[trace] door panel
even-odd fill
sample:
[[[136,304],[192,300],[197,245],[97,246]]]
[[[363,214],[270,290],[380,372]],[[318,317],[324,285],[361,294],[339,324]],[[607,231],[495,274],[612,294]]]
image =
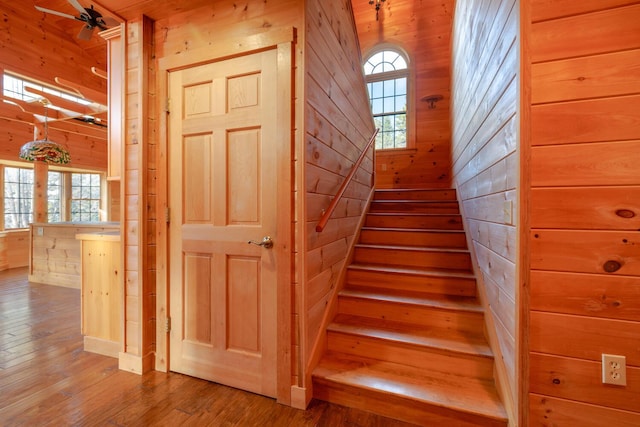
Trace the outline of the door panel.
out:
[[[170,338],[170,369],[176,371],[270,396],[276,395],[277,261],[275,251],[246,243],[269,235],[277,242],[276,217],[276,119],[276,50],[272,50],[169,73],[169,94],[175,111],[171,111],[169,123],[169,204],[172,215],[169,231],[170,251],[170,315],[172,319]]]

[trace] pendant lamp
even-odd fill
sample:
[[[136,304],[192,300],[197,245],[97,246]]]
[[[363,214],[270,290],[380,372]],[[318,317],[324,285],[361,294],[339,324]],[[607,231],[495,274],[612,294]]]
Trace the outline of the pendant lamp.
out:
[[[42,102],[45,108],[44,133],[44,139],[39,139],[27,142],[20,149],[19,157],[24,160],[31,161],[41,161],[50,164],[67,164],[71,161],[69,152],[64,147],[57,143],[48,140],[47,107],[47,101],[43,99]]]

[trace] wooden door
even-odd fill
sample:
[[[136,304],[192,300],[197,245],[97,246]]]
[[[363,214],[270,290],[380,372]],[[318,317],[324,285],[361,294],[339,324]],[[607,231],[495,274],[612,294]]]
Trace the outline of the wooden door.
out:
[[[171,108],[169,122],[169,204],[171,216],[169,229],[170,303],[171,329],[170,338],[170,369],[179,372],[269,396],[276,396],[277,359],[276,355],[277,299],[277,252],[269,248],[247,243],[251,240],[259,242],[267,235],[277,242],[276,217],[276,73],[277,65],[275,49],[169,73],[169,92]]]

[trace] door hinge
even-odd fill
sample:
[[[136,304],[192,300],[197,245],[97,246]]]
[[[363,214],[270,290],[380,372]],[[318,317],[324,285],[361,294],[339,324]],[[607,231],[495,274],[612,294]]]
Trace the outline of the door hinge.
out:
[[[165,219],[166,223],[170,223],[170,209],[169,207],[165,207]]]
[[[167,98],[166,100],[166,104],[165,106],[167,115],[168,114],[170,114],[170,107],[171,103],[170,102],[170,98]]]
[[[168,316],[165,320],[165,332],[168,333],[171,331],[171,318],[169,317]]]

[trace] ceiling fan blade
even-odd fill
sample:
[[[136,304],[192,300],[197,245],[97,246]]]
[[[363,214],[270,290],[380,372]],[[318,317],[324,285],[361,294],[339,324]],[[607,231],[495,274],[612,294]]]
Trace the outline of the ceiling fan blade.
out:
[[[83,27],[78,35],[78,38],[82,40],[90,40],[94,29],[94,27],[87,25],[83,26]]]
[[[38,11],[63,17],[76,20],[77,18],[75,16],[61,12],[36,6],[35,7]]]
[[[102,17],[101,19],[104,25],[108,27],[118,26],[120,23],[119,21],[111,17]]]
[[[84,7],[76,0],[67,0],[69,4],[70,4],[81,14],[86,14],[86,11]]]

